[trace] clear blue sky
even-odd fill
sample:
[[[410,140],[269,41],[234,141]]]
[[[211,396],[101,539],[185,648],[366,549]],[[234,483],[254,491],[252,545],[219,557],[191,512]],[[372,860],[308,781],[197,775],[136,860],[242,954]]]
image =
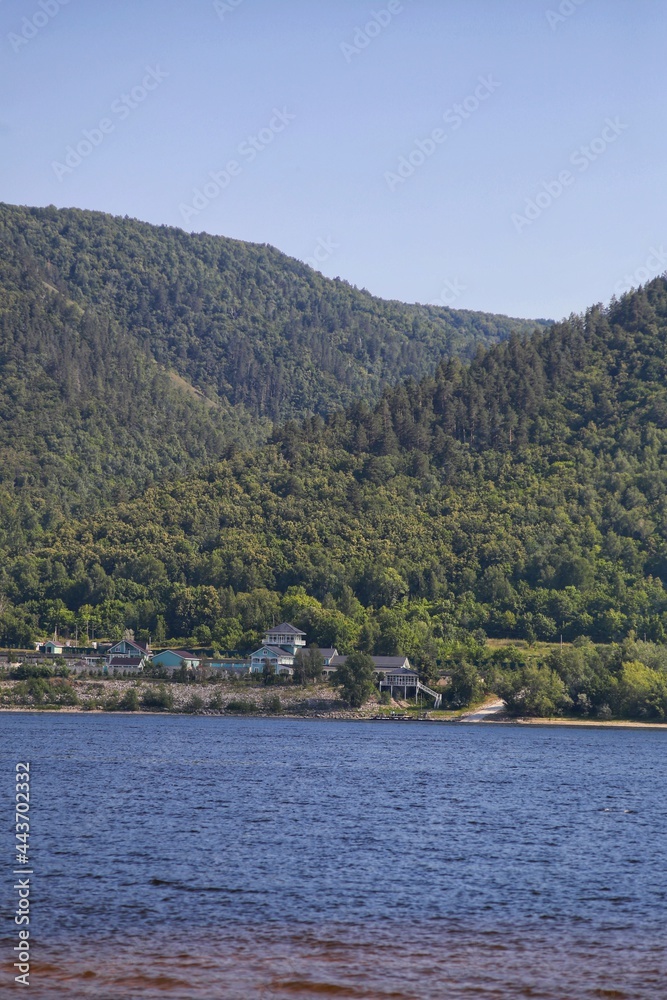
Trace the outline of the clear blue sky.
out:
[[[2,188],[0,198],[10,203],[83,207],[272,245],[300,259],[319,259],[318,268],[387,298],[449,304],[521,316],[560,318],[667,269],[667,200],[664,195],[667,140],[666,5],[663,0],[241,0],[5,0],[0,0]],[[208,183],[208,194],[195,201],[195,190]],[[81,162],[69,152],[81,144]]]

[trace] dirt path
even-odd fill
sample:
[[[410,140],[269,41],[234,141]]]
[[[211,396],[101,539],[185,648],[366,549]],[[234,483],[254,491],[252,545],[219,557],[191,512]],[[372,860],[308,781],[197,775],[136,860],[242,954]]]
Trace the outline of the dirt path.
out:
[[[505,707],[505,703],[501,700],[495,699],[486,703],[480,707],[470,712],[463,713],[458,719],[463,722],[471,722],[475,723],[485,721],[503,711]]]

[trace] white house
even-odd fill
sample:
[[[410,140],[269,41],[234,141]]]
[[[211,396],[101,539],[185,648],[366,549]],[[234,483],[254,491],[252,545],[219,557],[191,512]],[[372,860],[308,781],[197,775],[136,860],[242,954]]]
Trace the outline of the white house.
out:
[[[295,658],[295,654],[288,649],[282,647],[265,644],[258,650],[252,653],[250,671],[252,673],[263,673],[264,667],[267,662],[276,674],[282,673],[292,675]]]
[[[282,647],[290,650],[294,655],[299,647],[306,647],[306,633],[299,630],[289,623],[283,623],[266,631],[263,641],[269,646]]]
[[[418,679],[418,674],[412,669],[409,659],[405,656],[392,656],[372,655],[372,659],[376,676],[385,675],[401,676],[405,679],[401,682],[397,681],[395,683],[405,683],[407,679]],[[324,676],[331,677],[338,667],[346,662],[347,656],[335,654],[324,667],[323,672]]]
[[[262,673],[267,662],[275,673],[280,673],[292,675],[295,658],[298,650],[306,647],[306,634],[289,623],[284,622],[267,630],[264,636],[264,646],[251,654],[250,673]]]
[[[150,648],[147,644],[125,638],[111,646],[107,652],[107,656],[112,657],[146,658],[150,656]]]
[[[127,639],[123,639],[110,647],[106,653],[105,664],[107,670],[120,671],[141,672],[150,655],[150,649],[146,644]]]

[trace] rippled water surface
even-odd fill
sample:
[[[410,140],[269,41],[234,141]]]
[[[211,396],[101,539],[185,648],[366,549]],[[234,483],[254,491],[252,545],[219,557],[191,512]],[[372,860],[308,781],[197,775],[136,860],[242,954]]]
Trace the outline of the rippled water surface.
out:
[[[31,934],[34,949],[30,993],[33,998],[207,998],[301,1000],[312,998],[539,998],[555,1000],[608,997],[637,1000],[667,997],[667,731],[478,725],[401,724],[145,716],[4,714],[0,719],[4,804],[12,792],[15,761],[31,760],[34,888]],[[11,903],[12,815],[2,821],[3,912]],[[12,923],[5,918],[1,996],[14,994],[10,954]]]

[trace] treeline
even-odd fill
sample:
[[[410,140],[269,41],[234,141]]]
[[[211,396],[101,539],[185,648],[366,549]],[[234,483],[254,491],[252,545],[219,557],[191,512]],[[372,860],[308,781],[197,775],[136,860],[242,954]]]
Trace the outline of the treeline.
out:
[[[490,651],[484,648],[461,650],[454,656],[450,669],[451,681],[444,698],[451,707],[463,707],[478,699],[484,691],[492,690],[505,700],[509,713],[516,716],[553,717],[566,715],[571,717],[604,721],[615,718],[663,722],[667,717],[667,649],[664,645],[641,641],[631,635],[620,644],[595,645],[586,639],[577,639],[572,647],[556,648],[545,656],[537,656],[512,646]]]

